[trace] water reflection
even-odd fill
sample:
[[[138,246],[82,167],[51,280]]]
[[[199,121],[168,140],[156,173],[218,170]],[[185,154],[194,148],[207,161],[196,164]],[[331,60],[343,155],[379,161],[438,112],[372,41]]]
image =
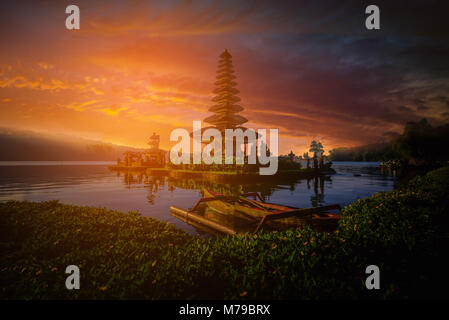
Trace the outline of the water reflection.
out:
[[[149,175],[142,171],[127,171],[125,172],[117,172],[117,176],[123,178],[123,184],[129,189],[134,185],[143,185],[148,191],[147,199],[150,204],[154,204],[155,198],[160,188],[167,186],[169,192],[174,192],[177,188],[184,189],[197,190],[201,191],[205,189],[221,194],[238,196],[244,193],[256,191],[259,192],[264,200],[268,199],[276,192],[280,190],[286,190],[293,192],[305,182],[308,190],[311,191],[309,206],[315,207],[325,205],[325,182],[332,183],[332,176],[322,176],[306,179],[291,178],[281,184],[272,182],[258,183],[227,183],[218,184],[206,179],[185,179],[181,180],[161,175],[159,176]]]
[[[219,183],[211,180],[183,179],[176,179],[162,175],[148,175],[144,172],[117,172],[109,171],[106,165],[89,165],[0,166],[0,201],[15,200],[43,201],[57,199],[64,203],[102,207],[124,211],[138,210],[142,215],[154,217],[174,224],[192,233],[198,233],[193,227],[170,215],[168,208],[172,205],[182,208],[190,208],[201,196],[201,190],[205,188],[215,192],[230,195],[235,195],[254,191],[259,192],[266,201],[302,208],[337,203],[344,206],[360,198],[370,196],[379,191],[392,189],[394,185],[393,176],[381,174],[377,163],[334,163],[337,174],[331,176],[302,180],[291,177],[276,182],[269,178],[266,182],[250,183]]]
[[[314,193],[310,198],[311,206],[314,207],[322,206],[324,203],[324,184],[325,178],[326,178],[330,181],[332,181],[330,177],[326,177],[320,176],[321,177],[315,177],[313,180],[313,189]],[[310,182],[313,179],[308,179],[307,182],[307,186],[309,190],[311,189]]]

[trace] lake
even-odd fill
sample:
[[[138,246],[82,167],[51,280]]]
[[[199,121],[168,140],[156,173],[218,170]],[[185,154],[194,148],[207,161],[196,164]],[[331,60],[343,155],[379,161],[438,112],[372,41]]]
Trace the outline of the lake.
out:
[[[218,184],[205,180],[176,180],[163,176],[149,176],[139,173],[121,173],[108,170],[108,166],[116,162],[97,162],[55,161],[37,162],[29,161],[27,162],[0,162],[0,201],[17,200],[39,201],[58,200],[62,203],[100,207],[125,211],[139,211],[142,215],[156,218],[168,222],[193,234],[197,233],[196,229],[171,215],[168,208],[172,205],[188,209],[201,197],[201,188],[208,188],[215,191],[236,194],[252,191],[260,192],[267,201],[298,207],[309,207],[337,203],[344,206],[360,198],[368,197],[380,191],[393,190],[395,181],[391,175],[381,173],[378,162],[334,162],[333,167],[337,173],[329,176],[312,179],[299,180],[295,178],[285,180],[281,183],[232,184]]]

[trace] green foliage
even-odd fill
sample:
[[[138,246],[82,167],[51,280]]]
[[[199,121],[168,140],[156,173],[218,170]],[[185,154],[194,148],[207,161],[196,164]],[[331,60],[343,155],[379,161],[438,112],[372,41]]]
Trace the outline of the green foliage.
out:
[[[449,160],[449,153],[447,146],[449,143],[449,124],[444,125],[437,127],[432,127],[425,118],[417,122],[410,122],[406,124],[403,134],[396,139],[393,143],[394,148],[403,158],[411,160],[412,164],[419,164],[426,163],[438,160],[441,161],[445,161]]]
[[[279,171],[292,170],[300,170],[302,167],[301,163],[293,161],[290,157],[284,157],[284,156],[278,158],[278,169]]]
[[[314,156],[320,155],[319,154],[324,152],[323,145],[322,146],[321,142],[313,140],[311,143],[310,147],[309,152],[311,152],[315,155]]]
[[[271,299],[395,298],[442,297],[448,281],[444,277],[447,270],[446,248],[448,244],[449,168],[442,168],[412,181],[406,188],[377,194],[372,197],[360,200],[344,208],[338,229],[332,234],[313,230],[309,228],[208,239],[192,236],[166,223],[131,212],[126,214],[106,209],[65,205],[55,201],[38,203],[22,202],[9,202],[0,204],[0,280],[2,284],[0,299],[104,299],[108,298],[123,299],[147,298],[152,299]],[[379,265],[381,272],[381,290],[367,290],[364,285],[365,269],[370,264]],[[81,290],[65,290],[65,267],[71,264],[79,265],[81,272]]]

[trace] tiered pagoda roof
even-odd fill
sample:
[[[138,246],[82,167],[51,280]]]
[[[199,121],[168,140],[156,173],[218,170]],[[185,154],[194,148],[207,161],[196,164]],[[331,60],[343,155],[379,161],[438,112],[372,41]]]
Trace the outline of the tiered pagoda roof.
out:
[[[211,124],[221,130],[235,128],[247,122],[248,120],[242,116],[236,114],[244,109],[244,108],[237,104],[241,99],[236,95],[240,92],[235,88],[237,84],[234,80],[236,77],[234,74],[234,68],[232,62],[232,56],[226,49],[220,56],[215,84],[216,88],[213,92],[217,95],[212,100],[216,104],[208,109],[215,114],[208,117],[203,121]]]

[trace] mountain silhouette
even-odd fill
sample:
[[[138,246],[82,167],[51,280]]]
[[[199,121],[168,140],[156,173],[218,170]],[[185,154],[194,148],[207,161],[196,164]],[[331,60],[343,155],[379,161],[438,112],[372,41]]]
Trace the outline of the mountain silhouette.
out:
[[[58,135],[16,130],[7,128],[0,128],[0,161],[97,161],[114,161],[126,151],[142,151],[143,149],[134,148],[125,146],[116,145],[99,141],[83,139],[64,135]]]

